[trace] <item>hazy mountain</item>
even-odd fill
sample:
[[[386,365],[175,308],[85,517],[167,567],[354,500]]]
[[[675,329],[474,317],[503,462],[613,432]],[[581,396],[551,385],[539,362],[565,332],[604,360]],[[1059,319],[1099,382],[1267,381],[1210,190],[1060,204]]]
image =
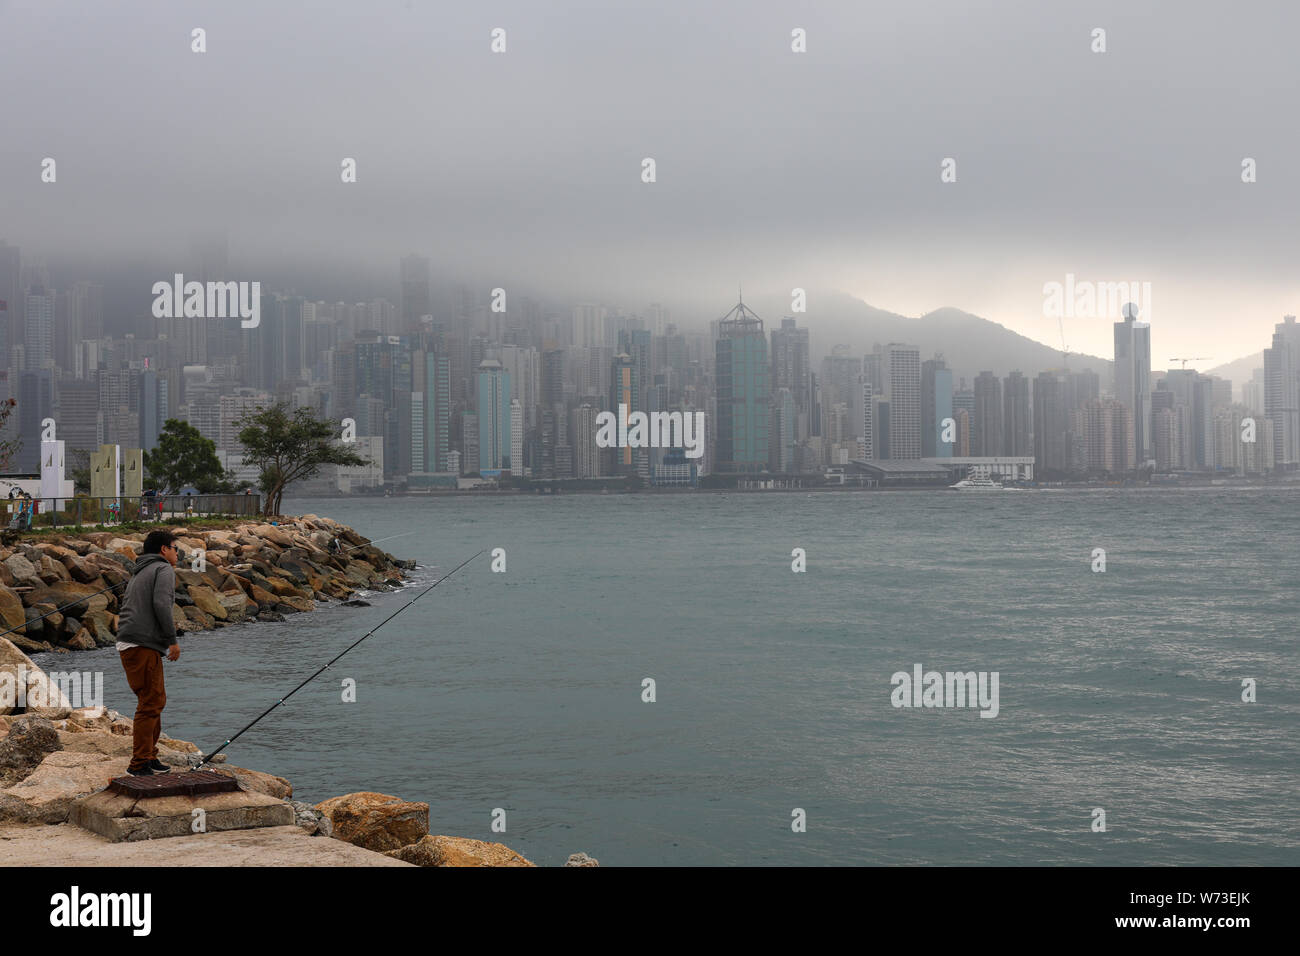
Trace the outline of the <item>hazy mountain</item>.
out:
[[[1242,385],[1252,380],[1254,371],[1264,367],[1264,356],[1262,350],[1252,355],[1243,357],[1208,370],[1208,374],[1232,381],[1234,397],[1240,398]]]
[[[849,344],[854,354],[870,352],[876,343],[900,342],[918,346],[923,361],[941,351],[956,380],[965,377],[969,384],[980,371],[989,370],[1002,377],[1017,369],[1031,379],[1042,371],[1062,367],[1061,351],[1036,341],[989,320],[954,308],[942,308],[915,319],[879,309],[845,293],[809,293],[810,312],[795,317],[810,330],[812,366],[819,373],[822,356],[828,355],[836,344]],[[789,314],[790,299],[767,296],[745,301],[763,318],[765,329],[779,328],[782,317]],[[1068,366],[1075,371],[1090,368],[1101,376],[1103,390],[1109,387],[1111,361],[1099,357],[1071,353]]]

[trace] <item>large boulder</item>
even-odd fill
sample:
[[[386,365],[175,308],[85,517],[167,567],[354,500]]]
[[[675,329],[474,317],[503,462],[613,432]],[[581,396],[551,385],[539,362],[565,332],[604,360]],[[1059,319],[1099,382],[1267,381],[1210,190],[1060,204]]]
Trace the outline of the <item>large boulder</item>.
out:
[[[71,576],[62,563],[56,561],[48,555],[42,555],[39,563],[38,574],[43,581],[48,584],[55,584],[59,582],[71,580]]]
[[[210,617],[225,621],[228,616],[228,611],[221,601],[217,592],[207,585],[191,585],[189,589],[190,596],[193,600],[196,607]]]
[[[9,571],[17,585],[34,587],[39,588],[44,586],[45,582],[39,577],[38,568],[22,554],[13,554],[4,560],[4,564]]]
[[[399,797],[373,792],[356,792],[328,799],[316,805],[316,809],[330,820],[334,837],[364,848],[380,852],[395,850],[419,841],[428,834],[428,804],[403,801]]]
[[[23,603],[17,594],[5,587],[0,587],[0,630],[8,630],[12,628],[22,628],[25,624],[26,617]]]
[[[329,819],[311,805],[301,801],[290,801],[295,813],[295,823],[307,831],[308,835],[319,836],[332,836],[332,825]]]
[[[249,599],[240,591],[239,593],[223,593],[219,595],[218,600],[227,613],[227,620],[231,622],[241,622],[247,618],[250,604]]]
[[[195,606],[184,607],[184,613],[186,620],[183,630],[208,630],[213,629],[217,619]]]
[[[70,704],[58,686],[50,682],[47,675],[7,638],[0,637],[0,715],[21,712],[20,700],[24,701],[27,709],[38,707],[67,708]]]
[[[10,725],[8,737],[0,741],[0,786],[7,787],[27,777],[41,762],[49,754],[63,749],[58,732],[50,720],[39,716],[22,716]]]
[[[83,625],[73,636],[64,638],[61,642],[61,646],[71,650],[93,650],[99,646],[90,630]]]
[[[298,612],[309,612],[315,609],[315,600],[295,595],[279,597],[275,609],[283,612],[283,608],[287,607]]]
[[[534,864],[502,844],[442,835],[426,835],[417,842],[385,853],[385,855],[419,866],[434,867],[534,867]]]
[[[62,613],[81,618],[91,610],[105,610],[115,606],[116,600],[110,591],[94,593],[101,590],[93,585],[74,582],[61,582],[56,584],[34,590],[23,595],[23,603],[29,607],[42,603],[50,603],[62,609]]]
[[[124,775],[130,759],[129,755],[113,757],[103,754],[60,751],[47,755],[37,768],[24,779],[0,791],[0,822],[58,824],[67,820],[71,805],[76,800],[103,788],[115,777]]]
[[[72,579],[81,583],[91,584],[98,579],[99,571],[93,564],[74,553],[70,553],[62,556],[60,560]]]
[[[88,612],[82,619],[83,626],[89,632],[98,647],[112,647],[116,645],[117,617],[107,611],[96,610]]]

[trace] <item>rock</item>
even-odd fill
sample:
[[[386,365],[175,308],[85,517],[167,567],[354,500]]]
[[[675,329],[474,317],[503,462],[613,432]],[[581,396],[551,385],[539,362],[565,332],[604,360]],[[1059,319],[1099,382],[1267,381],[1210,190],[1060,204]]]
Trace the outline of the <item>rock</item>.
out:
[[[4,587],[0,587],[0,629],[6,630],[17,627],[22,628],[25,622],[25,609],[23,603],[16,593]]]
[[[291,548],[294,543],[292,537],[288,530],[266,524],[255,526],[252,530],[259,538],[277,545],[282,548]]]
[[[3,561],[18,585],[23,586],[44,587],[44,582],[39,577],[37,567],[25,557],[19,554],[14,554]]]
[[[61,582],[47,587],[43,586],[23,595],[23,603],[29,607],[42,603],[50,603],[62,609],[61,613],[69,614],[82,619],[90,610],[105,610],[116,604],[116,599],[110,592],[94,593],[101,590],[93,585],[72,582]]]
[[[111,757],[103,754],[60,751],[47,755],[35,770],[24,779],[0,791],[0,822],[56,824],[66,822],[72,802],[104,787],[115,777],[125,774],[130,756]]]
[[[97,646],[102,647],[113,647],[116,643],[116,636],[117,620],[116,616],[102,610],[88,612],[82,619],[83,628],[89,631]]]
[[[213,616],[207,614],[195,605],[183,609],[186,620],[183,630],[194,630],[198,629],[207,630],[214,628],[216,620]]]
[[[140,541],[118,537],[112,537],[106,546],[104,546],[106,550],[120,554],[132,556],[133,559],[137,557],[142,547],[142,539]]]
[[[536,865],[502,844],[441,835],[427,835],[415,843],[385,852],[387,856],[420,866],[457,867],[532,867]]]
[[[38,573],[43,581],[48,584],[52,584],[62,581],[71,581],[71,576],[61,562],[56,561],[48,555],[42,555],[40,562]]]
[[[182,584],[186,587],[199,586],[206,586],[208,582],[207,578],[202,574],[179,565],[175,570],[175,575],[178,589]]]
[[[248,593],[250,598],[260,606],[273,606],[277,601],[277,596],[254,583],[250,581],[248,584]]]
[[[92,583],[100,576],[97,568],[74,553],[63,555],[60,560],[72,579],[81,583]]]
[[[289,581],[282,578],[274,576],[266,579],[266,587],[279,598],[288,597],[303,597],[303,591]]]
[[[263,610],[258,613],[256,619],[261,622],[268,623],[280,623],[286,620],[283,614],[272,609],[273,610]]]
[[[322,814],[311,805],[300,801],[290,801],[295,813],[295,820],[296,824],[306,830],[311,835],[332,836],[332,824],[329,818]]]
[[[315,602],[311,599],[299,596],[283,596],[278,599],[278,603],[275,609],[283,613],[286,607],[298,612],[309,612],[315,609]]]
[[[8,639],[0,637],[0,714],[17,712],[19,698],[24,696],[27,707],[70,707],[69,703],[59,687],[49,681],[48,676]]]
[[[58,733],[49,719],[36,716],[24,716],[13,722],[10,727],[8,737],[0,742],[0,786],[7,787],[27,777],[42,761],[49,754],[63,749]]]
[[[49,642],[42,640],[36,640],[17,633],[11,633],[6,636],[16,647],[26,653],[42,653],[51,651],[53,648]]]
[[[71,650],[93,650],[98,646],[90,630],[83,626],[75,635],[62,641],[62,645]]]
[[[355,599],[344,602],[342,606],[351,607],[371,607],[372,605],[366,601],[358,599]]]
[[[247,791],[260,793],[279,799],[287,799],[292,796],[292,786],[287,779],[267,773],[226,764],[219,767],[209,765],[207,769],[236,778],[242,788]],[[219,754],[216,761],[220,763],[224,754]]]
[[[570,855],[564,866],[568,867],[599,867],[599,861],[582,852],[578,852]]]
[[[65,618],[52,604],[42,603],[30,608],[26,609],[28,621],[26,632],[33,637],[61,639]]]
[[[357,792],[328,799],[316,805],[316,809],[330,820],[334,837],[364,848],[380,852],[398,849],[418,841],[428,834],[428,804],[403,801],[399,797],[372,792]]]
[[[228,616],[228,611],[222,604],[216,591],[205,585],[193,585],[188,589],[196,607],[209,616],[221,620],[226,620]]]
[[[236,593],[223,593],[217,598],[227,613],[227,620],[234,622],[241,622],[246,618],[249,608],[249,600],[242,592]]]

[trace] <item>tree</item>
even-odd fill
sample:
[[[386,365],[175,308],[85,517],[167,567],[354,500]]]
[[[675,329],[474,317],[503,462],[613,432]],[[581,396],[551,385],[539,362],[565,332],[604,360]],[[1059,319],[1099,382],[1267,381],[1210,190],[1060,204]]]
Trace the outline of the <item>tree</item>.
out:
[[[11,458],[21,448],[21,436],[15,438],[0,440],[0,470],[8,468]],[[0,402],[0,434],[2,434],[7,426],[10,417],[17,404],[16,400],[11,397]]]
[[[318,419],[309,408],[299,407],[290,416],[288,403],[280,402],[268,408],[259,407],[239,420],[238,440],[243,447],[245,463],[258,467],[260,475],[259,486],[266,496],[264,516],[279,514],[285,489],[291,482],[315,477],[321,465],[363,466],[372,462],[337,443],[336,426],[330,422]]]
[[[191,485],[201,494],[233,493],[234,489],[233,478],[225,473],[216,455],[215,442],[204,437],[192,424],[176,419],[168,419],[159,437],[158,446],[152,451],[145,451],[143,457],[148,482],[162,495],[174,495]]]

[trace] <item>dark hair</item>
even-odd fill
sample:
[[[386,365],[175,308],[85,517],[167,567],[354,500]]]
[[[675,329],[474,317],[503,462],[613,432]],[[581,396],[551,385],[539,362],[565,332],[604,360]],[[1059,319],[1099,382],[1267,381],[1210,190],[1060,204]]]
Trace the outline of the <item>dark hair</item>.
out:
[[[162,547],[175,545],[176,535],[170,531],[156,530],[149,533],[144,541],[142,550],[144,554],[160,554]]]

